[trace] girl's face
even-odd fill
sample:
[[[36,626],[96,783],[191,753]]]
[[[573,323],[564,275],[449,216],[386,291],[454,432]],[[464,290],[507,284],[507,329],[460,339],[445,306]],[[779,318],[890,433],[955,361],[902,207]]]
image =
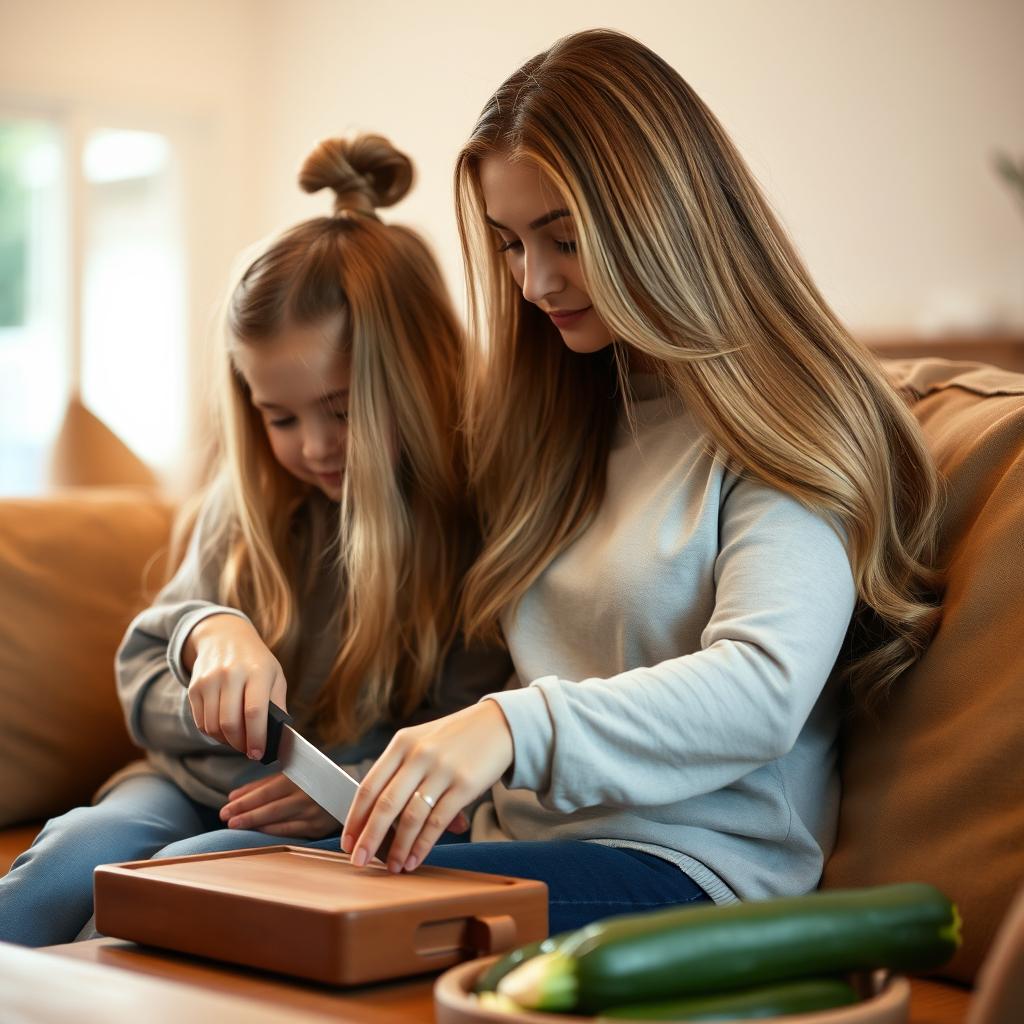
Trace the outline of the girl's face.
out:
[[[573,221],[554,185],[535,164],[525,161],[511,161],[501,154],[493,154],[483,159],[480,166],[480,182],[485,202],[487,221],[496,231],[496,245],[504,255],[510,270],[525,299],[539,307],[549,315],[569,348],[581,354],[602,350],[614,340],[612,333],[598,318],[591,305],[576,252],[576,236]]]
[[[336,350],[342,321],[339,314],[314,326],[289,327],[274,338],[251,343],[240,342],[235,353],[235,363],[249,386],[251,402],[260,413],[273,454],[279,464],[293,476],[320,489],[330,500],[340,500],[346,453],[350,371],[348,358]]]

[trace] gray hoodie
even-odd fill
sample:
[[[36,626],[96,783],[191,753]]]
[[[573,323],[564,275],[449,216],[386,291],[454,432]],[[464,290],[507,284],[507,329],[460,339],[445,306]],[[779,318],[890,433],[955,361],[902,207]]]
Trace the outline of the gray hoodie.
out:
[[[264,766],[202,733],[194,724],[187,696],[189,677],[182,663],[183,646],[191,629],[206,616],[226,612],[246,618],[243,612],[217,604],[217,581],[227,553],[211,542],[222,504],[215,490],[203,505],[182,565],[152,604],[132,621],[116,655],[117,688],[132,740],[146,751],[146,759],[126,767],[103,786],[96,799],[128,775],[157,772],[177,783],[188,796],[209,807],[220,808],[232,789],[254,779],[275,773],[277,766]],[[300,708],[308,706],[323,685],[338,650],[336,625],[339,606],[338,589],[329,551],[309,552],[300,531],[294,539],[296,560],[316,559],[320,569],[302,609],[297,671],[288,680],[288,706],[303,734],[320,745],[315,728]],[[504,686],[511,671],[506,652],[467,650],[457,646],[449,654],[435,693],[403,725],[411,725],[453,712]],[[329,748],[325,752],[359,779],[386,745],[398,726],[381,725],[355,743]]]

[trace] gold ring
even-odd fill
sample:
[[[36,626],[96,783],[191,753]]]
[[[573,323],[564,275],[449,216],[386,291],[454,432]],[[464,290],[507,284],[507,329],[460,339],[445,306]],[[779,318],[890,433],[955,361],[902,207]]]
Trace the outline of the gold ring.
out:
[[[425,802],[429,808],[433,809],[436,803],[436,798],[424,794],[418,790],[416,790],[413,795],[419,798]]]

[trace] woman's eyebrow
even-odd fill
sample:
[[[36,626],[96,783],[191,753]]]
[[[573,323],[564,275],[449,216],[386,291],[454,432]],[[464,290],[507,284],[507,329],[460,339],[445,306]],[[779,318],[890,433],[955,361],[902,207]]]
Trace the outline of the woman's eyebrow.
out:
[[[552,210],[531,222],[528,226],[530,230],[536,230],[556,220],[570,215],[570,210],[563,208]],[[485,213],[485,220],[492,226],[500,230],[510,231],[512,230],[496,221]]]

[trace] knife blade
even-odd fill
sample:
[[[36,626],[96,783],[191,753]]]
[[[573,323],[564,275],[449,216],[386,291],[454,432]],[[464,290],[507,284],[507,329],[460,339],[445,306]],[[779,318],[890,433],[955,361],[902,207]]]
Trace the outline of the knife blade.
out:
[[[358,790],[358,782],[294,728],[291,717],[277,705],[269,703],[266,748],[260,763],[269,764],[277,762],[283,774],[333,817],[343,824]],[[394,836],[393,826],[388,831],[376,854],[377,859],[385,862]]]

